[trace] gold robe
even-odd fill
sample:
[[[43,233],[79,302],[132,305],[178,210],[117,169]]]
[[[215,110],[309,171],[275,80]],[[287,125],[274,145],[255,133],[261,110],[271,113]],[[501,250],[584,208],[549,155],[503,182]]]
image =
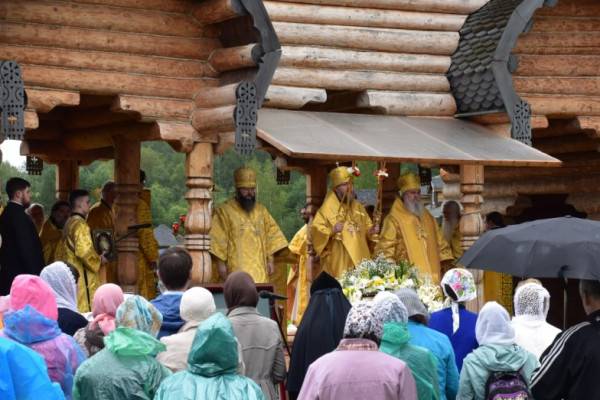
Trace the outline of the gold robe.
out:
[[[80,312],[90,312],[90,303],[93,299],[94,294],[99,285],[99,272],[101,265],[101,259],[94,247],[90,229],[85,220],[81,215],[75,214],[68,219],[63,230],[63,235],[57,246],[55,254],[55,260],[61,260],[70,263],[79,271],[80,277],[78,284],[78,307]]]
[[[372,258],[369,248],[369,231],[372,227],[372,222],[363,205],[357,201],[342,205],[334,192],[330,191],[327,195],[321,207],[316,214],[311,225],[311,231],[314,250],[320,257],[321,269],[337,279],[341,278],[345,272],[353,268],[363,260]],[[333,234],[333,229],[336,224],[345,221],[341,235]]]
[[[266,283],[270,281],[267,271],[267,265],[268,257],[272,256],[277,252],[287,247],[287,240],[274,219],[263,205],[256,203],[250,214],[243,210],[236,199],[230,199],[215,210],[210,233],[211,241],[210,253],[227,264],[229,273],[242,270],[250,274],[256,283]]]
[[[454,261],[458,260],[463,255],[464,251],[461,245],[462,235],[460,231],[460,227],[457,225],[454,231],[450,242],[447,243],[452,254]],[[440,230],[441,232],[441,227]]]
[[[295,235],[290,242],[288,248],[290,252],[297,256],[297,262],[295,268],[290,269],[288,280],[288,285],[294,285],[296,290],[290,290],[290,294],[294,296],[292,304],[293,307],[289,315],[292,323],[298,326],[307,307],[310,296],[310,290],[311,282],[308,282],[306,264],[308,259],[307,242],[307,225],[304,225]],[[319,271],[315,271],[315,276],[318,275]]]
[[[98,229],[109,230],[113,231],[113,237],[115,232],[114,225],[114,217],[112,209],[104,201],[99,201],[90,208],[90,211],[87,217],[87,222],[91,232]],[[117,262],[111,262],[106,265],[106,273],[105,282],[115,283],[118,283],[117,270]]]
[[[422,274],[429,275],[435,284],[440,282],[441,261],[452,260],[453,256],[434,219],[428,211],[424,209],[422,217],[419,218],[405,208],[401,198],[396,198],[388,215],[384,221],[379,241],[375,249],[375,255],[382,254],[386,257],[396,262],[407,260],[416,266]]]
[[[48,265],[55,261],[55,254],[56,248],[62,236],[62,230],[55,225],[49,217],[44,223],[41,230],[39,235],[43,250],[44,261],[46,265]]]
[[[157,295],[157,274],[150,265],[158,260],[159,254],[158,247],[158,243],[155,238],[153,228],[149,227],[138,230],[139,250],[137,259],[138,269],[138,286],[139,294],[149,300],[154,299]],[[152,224],[151,203],[151,193],[149,189],[143,189],[140,195],[140,200],[137,207],[137,224]]]

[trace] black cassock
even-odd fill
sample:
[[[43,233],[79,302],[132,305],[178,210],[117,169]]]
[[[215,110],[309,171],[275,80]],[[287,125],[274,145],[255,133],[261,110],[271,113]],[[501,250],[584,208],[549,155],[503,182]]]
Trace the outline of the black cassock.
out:
[[[0,217],[0,234],[2,239],[2,243],[0,249],[0,295],[5,295],[9,294],[11,285],[14,278],[20,274],[28,274],[39,275],[44,265],[42,246],[36,228],[30,218],[25,212],[25,208],[17,203],[9,202]]]
[[[303,316],[296,335],[294,339],[287,382],[286,386],[292,400],[297,398],[309,366],[316,359],[336,349],[343,335],[346,318],[351,306],[345,297],[338,281],[323,271],[315,280],[311,286],[311,296],[306,310]]]

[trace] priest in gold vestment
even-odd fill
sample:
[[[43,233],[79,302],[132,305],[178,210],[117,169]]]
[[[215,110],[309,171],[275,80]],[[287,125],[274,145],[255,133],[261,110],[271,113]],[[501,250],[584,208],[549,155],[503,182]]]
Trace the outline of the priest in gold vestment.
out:
[[[115,183],[110,180],[103,185],[101,193],[101,199],[90,208],[90,211],[87,217],[87,222],[92,234],[99,229],[106,230],[110,230],[114,236],[115,231],[114,226],[114,216],[112,207],[116,196]],[[107,263],[106,268],[106,282],[101,283],[118,283],[117,270],[117,261]]]
[[[369,241],[379,232],[379,227],[373,225],[371,220],[363,205],[355,199],[352,183],[353,179],[352,168],[344,167],[338,167],[330,172],[331,189],[326,196],[322,205],[316,214],[311,225],[311,232],[314,250],[320,258],[321,269],[337,279],[341,278],[345,272],[352,269],[365,259],[370,259]]]
[[[456,201],[451,200],[444,202],[442,208],[443,217],[441,229],[442,234],[448,245],[453,257],[453,261],[457,261],[463,254],[462,243],[461,245],[462,236],[460,229],[461,205]]]
[[[63,236],[56,247],[55,260],[69,263],[77,269],[80,275],[78,282],[78,308],[80,312],[89,312],[93,297],[99,285],[99,274],[101,268],[106,261],[103,256],[99,255],[94,247],[90,229],[86,222],[86,218],[90,208],[89,199],[89,193],[84,190],[74,190],[69,197],[69,202],[72,207],[72,215],[67,221],[63,229]]]
[[[238,168],[234,173],[234,178],[236,190],[236,197],[229,200],[216,209],[213,216],[210,234],[211,244],[210,252],[217,259],[219,279],[224,281],[230,273],[237,271],[244,271],[251,275],[256,283],[268,283],[275,270],[274,254],[286,248],[288,243],[279,226],[265,207],[261,204],[256,202],[256,172],[248,167]]]
[[[302,208],[300,212],[305,224],[293,237],[288,247],[289,251],[295,256],[297,261],[293,264],[289,271],[287,283],[288,287],[288,318],[294,325],[298,325],[308,304],[311,284],[307,271],[308,251],[308,239],[307,232],[310,215],[309,210],[311,206],[307,205]],[[313,271],[313,278],[321,271]]]
[[[451,261],[453,257],[448,245],[442,236],[437,224],[433,217],[422,204],[420,194],[420,181],[417,175],[410,172],[399,177],[398,182],[399,196],[395,200],[389,213],[384,220],[381,235],[374,252],[376,256],[382,254],[387,258],[396,262],[407,260],[416,266],[421,273],[430,276],[434,283],[440,283],[441,262]]]
[[[56,248],[62,236],[62,230],[71,213],[71,209],[69,203],[66,201],[57,201],[52,207],[50,215],[46,221],[45,221],[39,234],[43,250],[44,260],[47,266],[56,260],[54,260]]]

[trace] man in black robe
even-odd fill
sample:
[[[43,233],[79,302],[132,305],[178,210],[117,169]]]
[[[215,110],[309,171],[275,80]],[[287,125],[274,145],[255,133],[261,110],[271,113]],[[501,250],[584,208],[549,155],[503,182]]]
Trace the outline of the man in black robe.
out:
[[[0,218],[0,235],[2,239],[0,250],[0,296],[9,294],[13,279],[20,274],[30,274],[39,275],[44,265],[44,261],[41,243],[35,226],[30,217],[25,213],[31,202],[30,182],[20,178],[10,178],[5,185],[9,201]]]

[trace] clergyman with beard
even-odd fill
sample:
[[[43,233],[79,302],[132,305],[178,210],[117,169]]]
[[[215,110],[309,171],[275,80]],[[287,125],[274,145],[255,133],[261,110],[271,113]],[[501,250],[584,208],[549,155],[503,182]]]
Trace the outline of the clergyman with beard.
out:
[[[280,228],[267,209],[261,204],[256,202],[256,172],[250,168],[243,167],[234,171],[234,177],[236,192],[235,198],[229,200],[216,209],[214,214],[210,233],[211,241],[210,253],[217,259],[219,277],[223,282],[231,272],[244,271],[251,275],[255,283],[267,283],[275,271],[274,254],[287,247],[288,243]]]
[[[383,254],[387,258],[396,262],[407,260],[416,266],[422,274],[430,276],[435,284],[440,282],[441,262],[451,263],[453,257],[449,247],[442,235],[434,218],[424,206],[421,201],[420,182],[418,176],[413,173],[407,173],[400,176],[397,182],[399,191],[390,211],[384,220],[380,239],[375,249],[375,255]]]
[[[45,264],[48,265],[55,261],[54,256],[57,245],[62,236],[62,230],[71,213],[70,204],[66,201],[58,201],[52,206],[50,215],[46,220],[43,225],[39,235],[42,243]]]
[[[44,261],[41,242],[36,228],[30,217],[26,213],[26,209],[31,205],[31,186],[29,182],[20,178],[10,178],[5,185],[9,201],[0,218],[0,233],[2,240],[2,244],[0,248],[0,295],[8,295],[14,278],[20,274],[28,274],[39,275],[44,265]]]
[[[442,209],[443,217],[441,229],[443,236],[451,250],[454,261],[458,260],[463,254],[461,243],[462,236],[460,230],[461,207],[457,201],[450,200],[445,202],[444,203]]]

